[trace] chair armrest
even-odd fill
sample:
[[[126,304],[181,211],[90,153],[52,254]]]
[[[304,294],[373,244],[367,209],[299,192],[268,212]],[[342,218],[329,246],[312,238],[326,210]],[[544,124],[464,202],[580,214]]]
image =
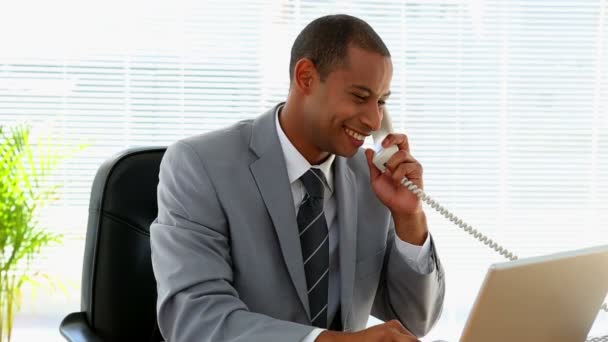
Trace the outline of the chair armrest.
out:
[[[88,323],[84,312],[74,312],[76,313],[71,313],[64,318],[61,323],[59,329],[62,336],[66,338],[67,341],[72,342],[104,342],[91,328]]]

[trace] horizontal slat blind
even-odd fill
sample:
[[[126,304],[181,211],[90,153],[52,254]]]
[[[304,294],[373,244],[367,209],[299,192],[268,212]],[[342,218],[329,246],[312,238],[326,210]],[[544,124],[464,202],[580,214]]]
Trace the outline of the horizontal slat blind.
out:
[[[28,1],[0,4],[0,37],[4,43],[0,52],[0,123],[27,121],[40,125],[51,124],[66,144],[89,143],[89,147],[68,162],[57,177],[66,183],[61,201],[46,213],[48,225],[68,235],[66,246],[51,249],[38,265],[78,285],[90,186],[97,167],[112,154],[131,146],[169,144],[177,139],[217,129],[246,118],[252,118],[284,99],[287,94],[289,51],[295,37],[306,23],[323,14],[345,12],[366,19],[381,35],[393,54],[394,72],[390,108],[395,128],[409,135],[414,156],[424,164],[426,191],[454,212],[523,257],[608,243],[608,188],[608,0],[499,1],[495,0],[341,1],[134,1],[130,2],[106,1],[85,5],[75,1],[61,0],[32,13],[33,3]],[[457,338],[488,265],[502,260],[427,209],[431,229],[447,271],[448,289],[443,318],[430,337]],[[44,308],[29,302],[25,312],[60,312],[57,317],[78,308],[77,292],[67,299],[58,294]],[[608,318],[600,315],[595,332],[608,333]]]

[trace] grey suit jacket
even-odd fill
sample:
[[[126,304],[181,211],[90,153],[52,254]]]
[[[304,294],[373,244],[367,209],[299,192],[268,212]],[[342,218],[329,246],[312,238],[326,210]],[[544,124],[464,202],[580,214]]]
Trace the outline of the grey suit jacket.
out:
[[[241,122],[224,129],[179,141],[168,148],[162,162],[158,190],[158,217],[150,227],[153,268],[158,287],[158,323],[163,336],[170,341],[299,341],[312,331],[304,270],[293,201],[285,163],[275,126],[274,108],[256,119]],[[398,319],[417,336],[425,335],[439,317],[444,297],[444,273],[433,246],[431,274],[421,275],[409,267],[394,247],[395,233],[389,211],[377,198],[370,185],[368,166],[363,151],[359,151],[353,158],[336,157],[334,167],[339,243],[342,325],[347,332],[364,329],[370,313],[383,320]]]

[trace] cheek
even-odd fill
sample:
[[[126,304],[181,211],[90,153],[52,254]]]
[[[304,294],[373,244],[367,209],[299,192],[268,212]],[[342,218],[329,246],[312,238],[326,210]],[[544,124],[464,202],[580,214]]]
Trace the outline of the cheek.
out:
[[[335,134],[340,130],[341,130],[345,123],[343,116],[344,115],[340,112],[335,111],[330,114],[329,119],[327,122],[328,127],[326,128],[331,131]]]
[[[336,113],[334,120],[335,120],[335,124],[341,127],[346,125],[347,126],[359,127],[361,125],[357,122],[357,118],[363,113],[359,105],[353,103],[349,103],[342,106]]]

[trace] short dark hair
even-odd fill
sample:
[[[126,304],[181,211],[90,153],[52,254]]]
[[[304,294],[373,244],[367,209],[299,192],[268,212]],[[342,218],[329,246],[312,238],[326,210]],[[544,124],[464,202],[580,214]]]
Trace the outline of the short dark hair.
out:
[[[366,21],[346,14],[339,14],[320,17],[309,23],[300,33],[295,40],[291,50],[291,56],[289,68],[290,83],[294,79],[294,69],[297,61],[303,58],[309,58],[315,65],[320,74],[321,81],[325,81],[326,77],[338,66],[346,62],[348,48],[350,44],[366,50],[379,53],[383,56],[390,57],[390,52],[380,37]]]

